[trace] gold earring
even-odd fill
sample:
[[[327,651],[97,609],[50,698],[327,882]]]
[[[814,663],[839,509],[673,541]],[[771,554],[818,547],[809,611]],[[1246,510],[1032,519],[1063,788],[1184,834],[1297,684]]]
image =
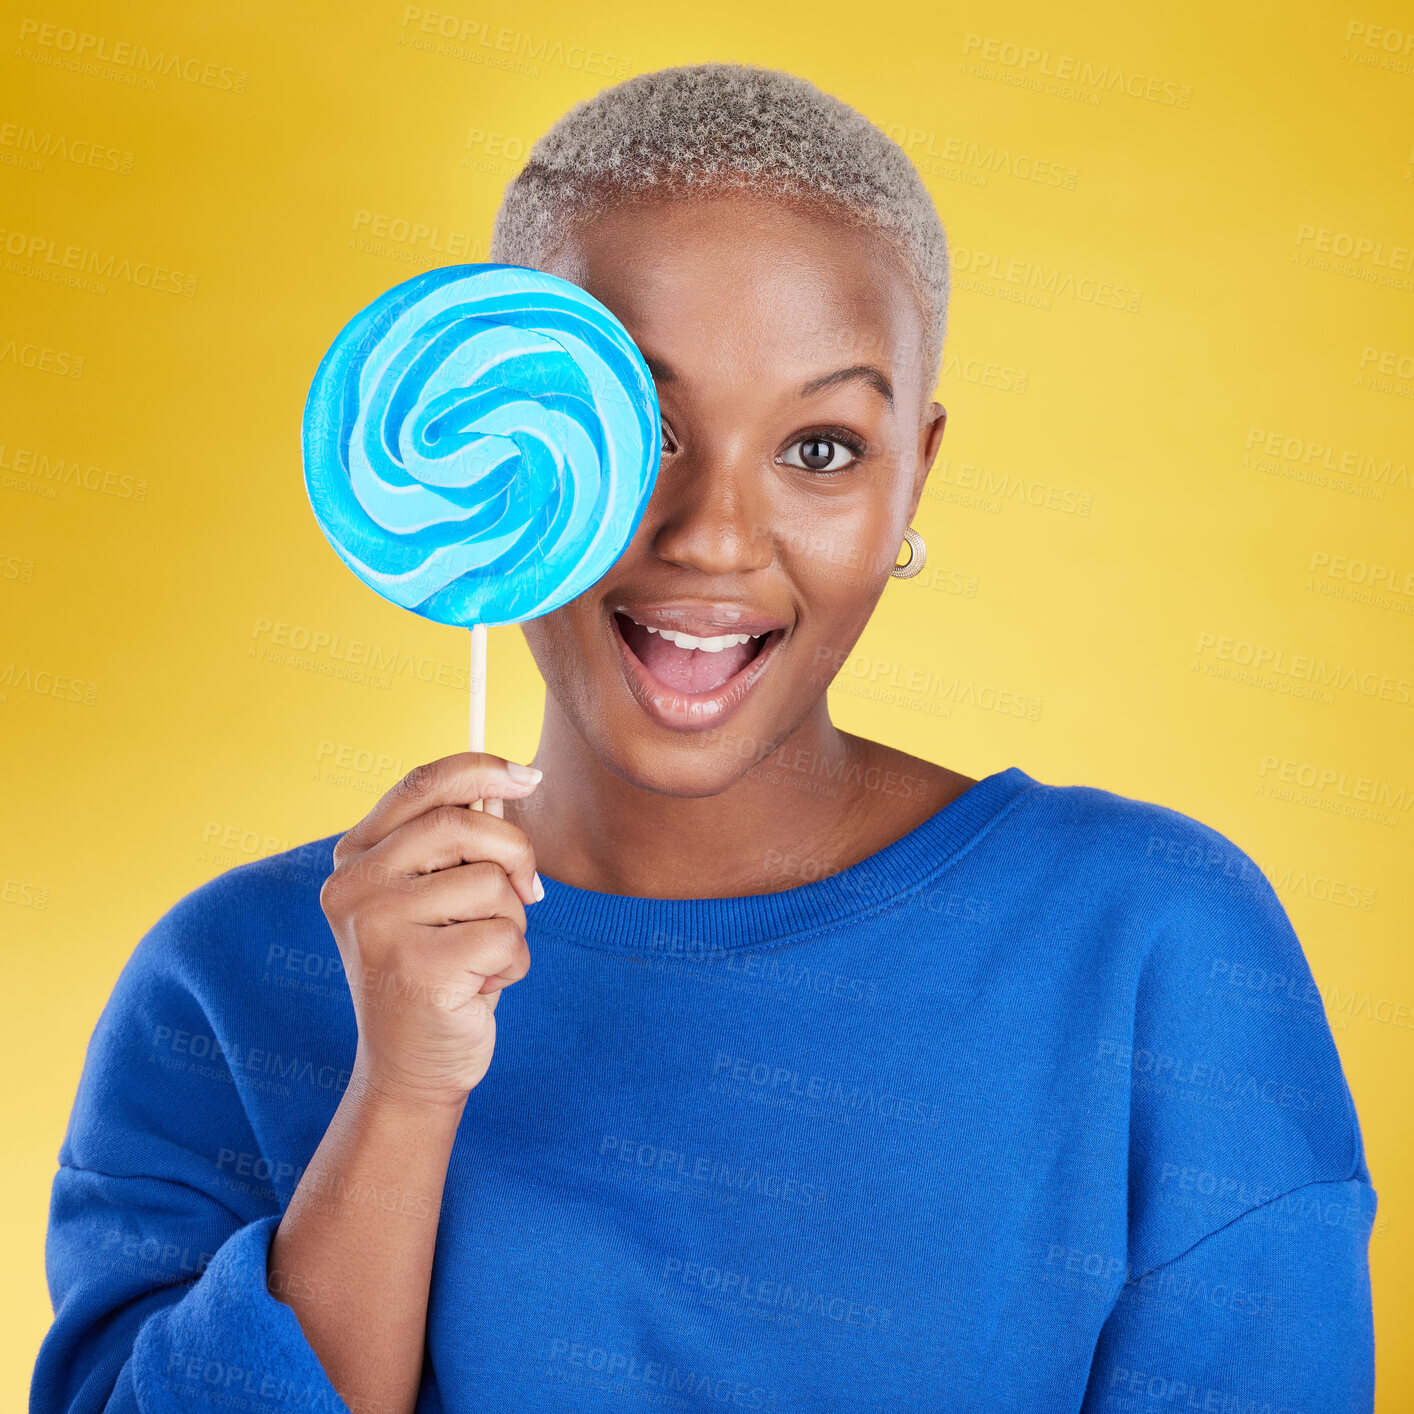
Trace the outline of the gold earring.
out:
[[[910,558],[902,565],[895,565],[891,572],[892,576],[901,579],[908,579],[914,577],[923,569],[926,562],[926,546],[921,536],[910,526],[904,531],[904,542],[910,548]]]

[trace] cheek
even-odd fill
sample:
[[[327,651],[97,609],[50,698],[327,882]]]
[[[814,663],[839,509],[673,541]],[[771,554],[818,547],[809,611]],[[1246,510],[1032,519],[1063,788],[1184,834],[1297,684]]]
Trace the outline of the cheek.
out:
[[[563,677],[574,656],[574,638],[564,621],[566,610],[562,609],[522,625],[523,636],[541,674],[547,684],[553,688]]]
[[[603,636],[602,621],[597,614],[584,610],[576,601],[522,626],[523,636],[548,689],[562,702],[571,703],[578,698],[598,667],[598,663],[614,646]]]
[[[812,618],[846,621],[859,614],[866,616],[880,593],[897,556],[893,527],[898,517],[891,506],[874,502],[838,516],[817,515],[783,541],[780,552]]]

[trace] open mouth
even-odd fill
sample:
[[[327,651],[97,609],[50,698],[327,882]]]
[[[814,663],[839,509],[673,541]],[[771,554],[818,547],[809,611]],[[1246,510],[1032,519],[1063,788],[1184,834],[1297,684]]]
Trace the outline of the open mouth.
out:
[[[698,728],[716,724],[737,708],[764,672],[786,629],[750,624],[738,629],[704,628],[697,635],[662,624],[645,624],[621,609],[610,615],[629,687],[641,706],[664,725],[679,728]]]
[[[704,637],[649,627],[620,612],[614,618],[626,645],[651,676],[668,688],[687,696],[714,692],[726,684],[759,655],[770,634],[727,633]]]

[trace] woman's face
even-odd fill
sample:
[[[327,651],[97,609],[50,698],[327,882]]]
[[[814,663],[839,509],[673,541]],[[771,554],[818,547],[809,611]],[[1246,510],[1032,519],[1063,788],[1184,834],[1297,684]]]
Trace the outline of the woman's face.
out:
[[[642,351],[654,377],[664,422],[663,458],[651,502],[630,547],[604,578],[577,599],[522,629],[556,708],[615,776],[645,789],[673,796],[715,796],[824,708],[824,690],[857,639],[887,581],[940,440],[945,416],[925,382],[922,318],[903,265],[881,238],[834,213],[747,195],[717,195],[686,200],[641,202],[602,211],[573,235],[549,268],[583,287],[617,315]]]

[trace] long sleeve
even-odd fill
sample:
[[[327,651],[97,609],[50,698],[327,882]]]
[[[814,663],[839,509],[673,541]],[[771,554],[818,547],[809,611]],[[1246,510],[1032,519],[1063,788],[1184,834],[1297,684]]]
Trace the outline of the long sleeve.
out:
[[[1368,1414],[1373,1406],[1373,1337],[1367,1247],[1376,1208],[1376,1194],[1366,1182],[1350,1180],[1306,1185],[1250,1210],[1173,1260],[1126,1282],[1105,1324],[1095,1353],[1082,1414],[1105,1414],[1153,1408],[1272,1414]]]
[[[197,1397],[251,1410],[344,1409],[290,1307],[269,1294],[266,1256],[283,1204],[268,1181],[269,1169],[242,1100],[242,1087],[264,1082],[250,1046],[252,1028],[238,1034],[201,996],[197,953],[222,948],[220,889],[213,885],[181,902],[146,936],[124,969],[90,1043],[52,1194],[45,1263],[56,1317],[38,1356],[31,1385],[30,1414],[150,1414],[191,1408]],[[225,956],[228,989],[236,993],[248,973],[234,950]]]
[[[1289,919],[1270,885],[1247,855],[1212,831],[1186,823],[1143,841],[1152,876],[1169,888],[1168,908],[1138,980],[1131,1041],[1104,1050],[1099,1069],[1127,1089],[1128,1204],[1122,1283],[1097,1341],[1084,1407],[1086,1414],[1161,1407],[1259,1414],[1369,1414],[1373,1400],[1373,1342],[1368,1250],[1377,1205],[1355,1108],[1314,979]]]

